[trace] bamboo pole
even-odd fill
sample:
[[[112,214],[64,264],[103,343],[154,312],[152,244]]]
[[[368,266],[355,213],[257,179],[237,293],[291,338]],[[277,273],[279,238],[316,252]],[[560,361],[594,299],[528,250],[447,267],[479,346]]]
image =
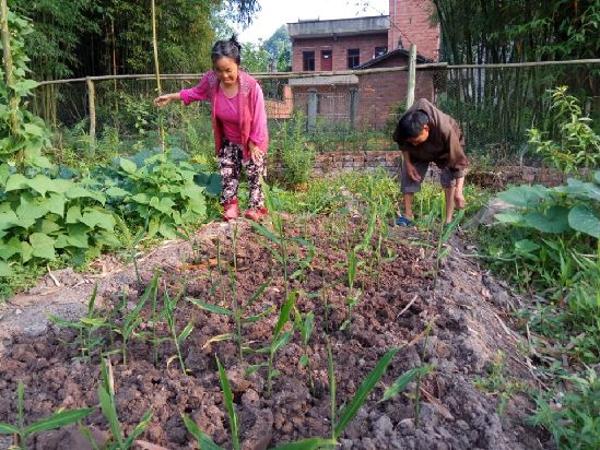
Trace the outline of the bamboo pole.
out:
[[[90,122],[89,126],[90,146],[90,156],[93,156],[95,154],[96,140],[96,119],[95,96],[95,88],[94,83],[89,77],[86,81],[88,94],[88,104],[89,120]]]
[[[157,95],[161,95],[162,93],[159,61],[158,54],[157,36],[156,17],[156,9],[155,0],[152,0],[151,3],[152,25],[153,39],[153,50],[154,58],[155,74],[157,89]],[[165,150],[165,134],[163,124],[163,116],[161,112],[159,112],[159,131],[161,148],[164,153]]]
[[[417,50],[415,44],[411,44],[410,48],[409,57],[409,63],[408,80],[406,102],[406,108],[408,109],[413,105],[415,97],[416,77],[416,66]]]
[[[489,64],[459,65],[450,65],[446,63],[438,63],[416,64],[416,70],[455,69],[480,68],[482,69],[493,68],[539,67],[553,65],[571,65],[600,64],[600,59],[584,59],[582,60],[548,61],[517,63]],[[400,66],[396,67],[337,71],[319,72],[261,72],[252,74],[254,78],[261,79],[278,79],[301,78],[309,78],[319,76],[352,75],[363,75],[370,74],[408,71],[408,66]],[[128,75],[108,75],[88,77],[94,81],[129,80],[151,80],[156,78],[156,74],[132,74]],[[194,73],[190,74],[160,74],[160,80],[199,80],[203,74],[201,73]],[[85,82],[87,77],[79,78],[52,80],[38,82],[40,86],[51,84],[59,84],[81,82]]]
[[[19,120],[18,115],[19,97],[11,90],[15,82],[14,77],[10,38],[10,33],[8,23],[8,11],[7,0],[0,0],[0,31],[3,50],[4,69],[5,73],[5,79],[7,86],[7,93],[9,97],[10,123],[10,128],[12,133],[17,133],[19,129]]]

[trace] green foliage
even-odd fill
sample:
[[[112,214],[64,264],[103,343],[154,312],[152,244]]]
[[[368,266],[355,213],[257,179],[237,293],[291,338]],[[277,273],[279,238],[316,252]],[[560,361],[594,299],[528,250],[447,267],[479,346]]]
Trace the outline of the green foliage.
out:
[[[280,128],[274,133],[272,147],[275,151],[275,155],[274,162],[281,162],[282,177],[285,185],[293,187],[308,182],[314,163],[316,154],[313,146],[308,144],[306,136],[306,121],[304,115],[300,112],[296,111],[291,119],[282,122]]]
[[[103,208],[106,196],[81,186],[71,180],[54,179],[40,173],[32,177],[27,177],[19,173],[11,173],[9,166],[5,164],[0,167],[2,174],[0,178],[0,240],[2,248],[0,258],[7,263],[18,261],[24,264],[34,260],[52,261],[65,254],[74,264],[81,264],[86,260],[99,254],[102,248],[121,245],[113,234],[115,223],[114,217]]]
[[[11,32],[10,47],[13,67],[0,67],[0,163],[8,163],[12,166],[35,166],[45,168],[51,167],[49,162],[41,153],[49,144],[49,134],[43,122],[36,116],[19,105],[38,84],[34,81],[26,78],[29,60],[26,53],[25,37],[33,32],[30,22],[9,11],[8,20],[8,25]],[[9,79],[4,70],[9,70],[11,73],[12,85],[6,85]]]
[[[583,116],[582,110],[576,97],[567,94],[567,86],[561,86],[551,91],[552,104],[550,110],[549,124],[546,128],[555,129],[554,139],[544,140],[548,133],[535,128],[528,130],[529,142],[536,152],[542,155],[547,162],[554,167],[566,173],[576,172],[583,168],[592,169],[600,167],[600,136],[594,132],[590,124],[591,119]]]
[[[567,179],[567,185],[554,188],[547,188],[540,186],[524,186],[514,187],[498,195],[499,198],[520,208],[507,213],[503,213],[496,216],[500,222],[522,227],[532,228],[544,233],[557,234],[576,231],[600,239],[600,183],[592,182],[585,182],[575,179]],[[599,176],[600,170],[595,178]]]
[[[564,379],[574,388],[559,396],[556,402],[549,403],[540,396],[537,400],[537,406],[535,414],[532,418],[533,424],[545,427],[553,436],[560,449],[572,449],[591,450],[599,448],[600,444],[600,379],[594,369],[589,369],[584,377],[570,376]]]
[[[209,192],[216,193],[215,184],[219,183],[220,178],[207,176],[209,189],[196,183],[195,178],[199,169],[186,161],[176,161],[168,154],[159,153],[146,157],[141,165],[132,160],[124,158],[119,159],[115,177],[112,181],[113,185],[106,190],[107,195],[118,204],[119,211],[133,223],[146,229],[149,237],[159,234],[170,239],[177,238],[177,228],[187,224],[197,224],[206,218],[207,214],[205,195]]]
[[[0,423],[0,434],[14,435],[16,440],[11,448],[22,450],[27,449],[27,440],[36,434],[42,432],[63,427],[80,421],[89,415],[94,409],[87,408],[72,410],[59,411],[46,418],[37,421],[25,427],[24,406],[24,386],[22,381],[19,381],[17,389],[17,424]]]
[[[262,45],[258,44],[246,43],[242,46],[241,62],[244,69],[248,72],[252,73],[269,71],[271,60],[271,56]]]
[[[278,72],[291,71],[291,56],[292,44],[286,26],[284,24],[279,28],[264,42],[263,47],[270,55],[270,60],[275,62],[276,68]]]

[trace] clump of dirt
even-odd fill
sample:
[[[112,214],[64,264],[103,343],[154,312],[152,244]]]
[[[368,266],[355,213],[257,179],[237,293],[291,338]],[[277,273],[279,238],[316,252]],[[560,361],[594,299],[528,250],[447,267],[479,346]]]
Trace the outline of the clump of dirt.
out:
[[[286,221],[290,283],[285,282],[277,244],[244,224],[215,225],[202,235],[201,246],[183,245],[167,257],[166,252],[142,265],[142,278],[148,283],[156,267],[162,267],[159,300],[167,289],[170,296],[181,295],[176,314],[178,331],[191,322],[195,328],[181,347],[188,372],[185,376],[178,365],[173,344],[166,340],[158,346],[156,363],[153,344],[144,338],[151,328],[150,306],[144,309],[139,335],[130,342],[127,365],[116,355],[112,355],[118,412],[126,433],[130,432],[149,408],[154,414],[142,440],[171,449],[194,448],[195,443],[185,429],[181,414],[188,414],[217,444],[230,448],[229,427],[218,378],[215,356],[224,364],[231,382],[245,449],[260,449],[301,438],[330,435],[327,346],[332,348],[340,404],[347,403],[382,355],[392,347],[402,347],[381,381],[340,439],[343,449],[525,449],[548,448],[547,436],[525,424],[524,417],[531,406],[523,395],[515,394],[502,415],[498,414],[498,396],[477,388],[474,382],[485,377],[500,351],[507,355],[504,375],[535,386],[524,356],[520,356],[521,337],[511,329],[507,314],[519,300],[463,254],[460,240],[452,242],[453,249],[438,277],[436,291],[432,292],[435,262],[427,237],[411,230],[395,229],[386,238],[380,257],[363,250],[352,290],[348,281],[348,251],[363,239],[366,224],[358,220],[339,228],[339,217],[318,217],[301,224]],[[80,358],[76,332],[49,326],[5,332],[0,377],[0,422],[15,421],[17,382],[21,380],[26,386],[25,410],[28,421],[39,419],[60,408],[96,406],[100,367],[99,349],[89,360]],[[265,368],[257,366],[266,362],[266,355],[248,350],[241,362],[235,342],[214,340],[215,336],[235,332],[232,316],[213,314],[190,303],[188,297],[230,309],[234,299],[243,305],[246,317],[270,312],[259,320],[244,324],[243,344],[255,350],[268,346],[286,291],[297,291],[296,311],[315,314],[314,333],[305,349],[298,334],[276,354],[273,393],[268,395]],[[130,310],[142,292],[130,270],[105,278],[99,288],[102,315],[108,316],[123,299],[123,287],[127,286]],[[430,363],[435,369],[419,383],[411,383],[405,392],[388,401],[379,402],[384,388],[407,370]],[[35,449],[65,449],[66,442],[82,444],[76,429],[70,428],[44,434],[33,442]],[[106,421],[98,410],[85,420],[101,440],[108,437]],[[102,331],[103,351],[119,346],[118,339],[111,348],[109,331]],[[169,336],[164,322],[157,331],[160,337]],[[265,290],[249,305],[249,301],[262,284]],[[359,297],[350,314],[348,299]],[[309,363],[306,368],[300,361],[306,351]],[[85,294],[77,302],[85,306]]]

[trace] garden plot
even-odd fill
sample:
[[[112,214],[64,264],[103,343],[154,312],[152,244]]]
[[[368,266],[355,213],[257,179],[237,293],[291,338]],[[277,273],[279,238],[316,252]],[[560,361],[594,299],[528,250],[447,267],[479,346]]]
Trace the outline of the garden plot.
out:
[[[94,298],[92,285],[84,283],[58,293],[66,296],[80,288],[79,311],[88,320],[76,320],[77,310],[65,321],[20,332],[6,332],[0,369],[0,398],[0,422],[17,423],[17,381],[25,383],[24,408],[26,425],[60,409],[95,408],[83,421],[99,444],[118,440],[103,411],[96,407],[102,388],[114,403],[124,436],[131,436],[137,424],[143,424],[136,448],[196,448],[196,441],[184,424],[183,414],[221,447],[236,447],[235,428],[243,449],[269,448],[307,437],[336,438],[345,449],[413,448],[418,449],[521,449],[548,448],[547,437],[523,424],[531,406],[519,392],[537,384],[519,350],[527,344],[502,320],[517,300],[461,253],[459,240],[440,267],[434,293],[435,242],[413,230],[394,229],[384,235],[370,233],[367,221],[335,215],[301,219],[274,215],[275,227],[252,227],[248,224],[212,225],[193,242],[171,243],[168,251],[158,250],[139,265],[144,287],[125,291],[121,287],[135,285],[135,272],[126,270],[104,277]],[[78,430],[71,426],[32,437],[27,443],[36,449],[87,448]],[[390,360],[386,371],[353,416],[351,409],[356,392],[365,392],[363,382],[385,356]],[[219,375],[219,363],[228,377],[224,387],[231,389],[231,404]],[[388,390],[400,377],[408,382],[393,395]],[[238,417],[232,428],[228,410],[233,404]],[[91,297],[96,299],[92,309],[85,306]],[[26,305],[19,317],[28,315]],[[7,330],[6,318],[0,325]]]

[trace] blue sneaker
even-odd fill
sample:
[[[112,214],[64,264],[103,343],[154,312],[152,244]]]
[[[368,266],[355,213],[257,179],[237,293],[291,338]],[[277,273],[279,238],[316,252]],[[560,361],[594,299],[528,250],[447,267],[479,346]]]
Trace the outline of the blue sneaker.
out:
[[[397,226],[406,227],[412,227],[414,226],[414,222],[406,217],[405,217],[401,215],[396,219],[395,223]]]

